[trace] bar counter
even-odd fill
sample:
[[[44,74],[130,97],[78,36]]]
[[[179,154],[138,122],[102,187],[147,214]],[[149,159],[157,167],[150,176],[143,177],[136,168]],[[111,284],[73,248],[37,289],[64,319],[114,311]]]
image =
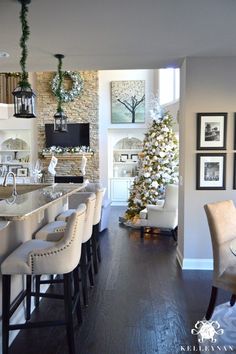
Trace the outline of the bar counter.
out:
[[[62,183],[57,183],[50,185],[35,184],[29,185],[16,185],[17,196],[12,196],[12,184],[6,187],[0,186],[0,214],[0,263],[14,250],[22,243],[33,238],[35,233],[46,224],[55,220],[57,215],[68,208],[68,198],[71,194],[75,193],[84,188],[85,183],[78,184]],[[23,281],[22,276],[15,275],[12,279],[12,294],[11,298],[12,302],[23,288]],[[17,316],[23,319],[24,312],[23,308],[19,308]],[[1,314],[1,277],[0,275],[0,316]],[[13,338],[14,332],[11,332],[11,341]]]
[[[56,183],[52,185],[17,185],[16,189],[18,194],[15,196],[5,194],[9,197],[5,199],[0,200],[0,221],[5,220],[9,221],[18,220],[22,220],[34,213],[42,211],[61,199],[67,197],[72,194],[80,190],[84,187],[84,184],[70,184]],[[10,187],[12,190],[12,186],[4,187],[0,186],[0,199],[1,199],[1,191],[4,198],[5,189],[8,194]]]

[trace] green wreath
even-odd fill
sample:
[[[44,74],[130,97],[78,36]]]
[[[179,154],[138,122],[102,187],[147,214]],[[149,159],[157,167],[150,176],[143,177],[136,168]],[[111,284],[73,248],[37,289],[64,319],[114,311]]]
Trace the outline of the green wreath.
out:
[[[66,77],[69,77],[72,81],[72,89],[68,91],[67,91],[62,87],[60,91],[60,97],[58,97],[58,87],[60,83],[60,81],[59,74],[56,74],[52,81],[52,85],[51,86],[53,94],[57,97],[63,102],[70,102],[72,101],[81,94],[83,87],[83,80],[80,74],[75,72],[69,71],[63,71],[62,74],[62,79]]]

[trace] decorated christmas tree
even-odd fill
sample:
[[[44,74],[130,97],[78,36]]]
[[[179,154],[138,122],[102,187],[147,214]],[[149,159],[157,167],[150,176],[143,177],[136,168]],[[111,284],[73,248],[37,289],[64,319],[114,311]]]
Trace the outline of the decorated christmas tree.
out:
[[[136,176],[130,192],[130,196],[128,200],[128,207],[124,216],[124,220],[134,223],[138,222],[139,218],[139,212],[145,208],[147,204],[157,204],[158,200],[163,198],[166,184],[178,183],[178,142],[172,128],[173,121],[172,117],[168,112],[164,112],[160,106],[158,100],[158,98],[154,97],[152,103],[153,108],[150,111],[152,122],[145,136],[143,143],[143,149],[139,156],[139,171],[138,176]]]

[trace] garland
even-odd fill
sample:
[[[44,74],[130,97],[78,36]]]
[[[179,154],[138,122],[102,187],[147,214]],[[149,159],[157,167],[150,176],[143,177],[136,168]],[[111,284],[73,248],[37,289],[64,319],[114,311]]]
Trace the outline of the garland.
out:
[[[54,146],[52,146],[48,148],[44,148],[42,151],[42,155],[47,154],[68,154],[89,153],[94,153],[94,150],[87,146],[68,147]]]
[[[83,87],[83,80],[80,74],[75,72],[69,71],[63,71],[65,72],[61,72],[61,76],[58,74],[56,74],[52,81],[51,87],[52,89],[53,94],[58,98],[58,103],[59,101],[64,102],[69,102],[74,101],[75,98],[81,94]],[[72,89],[68,91],[65,90],[62,86],[62,81],[64,77],[69,77],[72,81]],[[59,72],[60,74],[60,70],[58,70]]]
[[[22,5],[20,13],[20,19],[22,27],[22,35],[20,39],[20,46],[22,50],[21,55],[20,63],[22,71],[21,77],[21,81],[19,82],[19,86],[23,88],[24,87],[30,87],[30,85],[28,81],[28,74],[26,71],[26,61],[28,54],[27,46],[26,45],[26,41],[29,39],[30,31],[27,21],[28,8],[25,1],[22,1]]]

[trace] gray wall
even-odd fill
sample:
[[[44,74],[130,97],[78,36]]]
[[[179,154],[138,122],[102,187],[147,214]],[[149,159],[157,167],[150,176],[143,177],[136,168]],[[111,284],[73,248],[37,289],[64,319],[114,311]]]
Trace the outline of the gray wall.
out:
[[[234,114],[236,111],[236,57],[226,58],[186,58],[181,69],[181,89],[180,112],[180,189],[179,209],[180,211],[179,224],[179,243],[178,248],[184,259],[197,259],[201,261],[212,259],[211,242],[205,213],[203,208],[204,204],[211,202],[228,199],[232,199],[236,202],[236,191],[232,190],[233,178],[233,148]],[[196,112],[228,112],[227,141],[227,148],[226,191],[208,191],[196,190]]]

